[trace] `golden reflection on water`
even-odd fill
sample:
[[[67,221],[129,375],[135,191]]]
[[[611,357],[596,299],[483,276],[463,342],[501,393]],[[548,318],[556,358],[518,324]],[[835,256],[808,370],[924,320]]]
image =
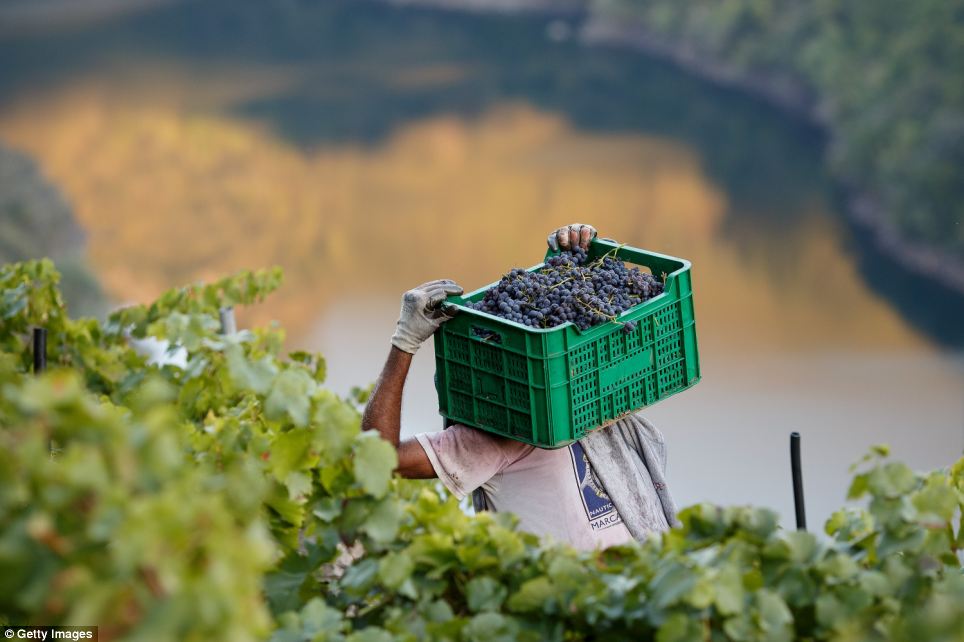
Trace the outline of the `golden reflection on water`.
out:
[[[522,104],[504,104],[473,120],[443,115],[412,122],[376,146],[336,144],[305,151],[256,122],[226,115],[216,105],[289,82],[290,78],[265,72],[245,75],[242,83],[222,75],[200,85],[176,79],[176,74],[150,73],[154,88],[118,93],[97,82],[81,82],[29,99],[0,114],[0,140],[29,152],[62,190],[88,233],[88,256],[108,292],[119,301],[146,300],[172,285],[244,268],[280,264],[286,270],[286,284],[267,306],[252,312],[249,321],[281,320],[296,345],[335,296],[372,292],[389,298],[426,279],[448,276],[473,289],[491,281],[511,266],[536,264],[544,251],[544,235],[556,225],[577,221],[594,223],[607,237],[692,260],[702,350],[729,355],[774,350],[917,348],[929,344],[866,288],[840,245],[841,230],[819,197],[804,208],[804,215],[781,233],[762,234],[742,244],[721,229],[729,213],[726,193],[706,177],[696,153],[677,142],[631,133],[606,134],[581,132],[560,116]],[[417,74],[404,82],[426,81]]]

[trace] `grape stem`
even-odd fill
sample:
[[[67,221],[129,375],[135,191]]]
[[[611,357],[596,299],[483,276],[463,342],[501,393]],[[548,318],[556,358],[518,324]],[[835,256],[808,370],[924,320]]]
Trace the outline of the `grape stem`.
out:
[[[552,290],[561,285],[573,279],[573,277],[567,277],[567,278],[554,285],[551,286],[547,289]]]
[[[581,299],[577,298],[576,301],[581,304],[588,309],[603,317],[608,319],[613,322],[617,321],[616,320],[616,315],[609,315],[599,310]]]

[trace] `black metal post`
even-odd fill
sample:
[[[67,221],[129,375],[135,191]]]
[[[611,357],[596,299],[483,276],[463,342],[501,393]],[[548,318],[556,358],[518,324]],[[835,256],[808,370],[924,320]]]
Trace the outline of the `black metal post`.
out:
[[[33,328],[33,365],[34,373],[38,374],[46,370],[47,361],[46,357],[47,329],[40,327]]]
[[[800,444],[801,438],[799,432],[792,432],[790,436],[790,448],[792,481],[794,500],[797,530],[806,531],[806,521],[802,474]]]

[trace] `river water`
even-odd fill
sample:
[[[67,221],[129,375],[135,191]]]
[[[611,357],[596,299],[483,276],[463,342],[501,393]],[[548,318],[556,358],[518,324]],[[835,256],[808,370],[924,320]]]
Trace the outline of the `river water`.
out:
[[[821,135],[748,98],[707,85],[659,62],[625,52],[583,48],[541,18],[464,16],[344,2],[304,5],[216,2],[190,4],[149,2],[121,14],[4,31],[0,38],[0,143],[25,151],[61,191],[87,234],[87,260],[113,301],[144,300],[173,285],[246,267],[281,264],[287,283],[269,302],[242,314],[242,324],[278,319],[288,328],[290,346],[321,350],[328,359],[331,387],[340,392],[375,379],[386,354],[402,291],[423,281],[447,276],[474,290],[512,267],[540,262],[546,234],[558,224],[592,222],[606,237],[691,260],[703,379],[696,387],[645,411],[669,442],[669,481],[681,506],[700,501],[768,506],[793,520],[787,445],[791,430],[803,434],[805,487],[811,524],[816,528],[844,500],[850,465],[876,443],[890,443],[896,456],[921,470],[950,464],[964,450],[964,367],[961,304],[887,265],[845,221],[832,185],[823,172]],[[433,349],[427,344],[416,357],[403,412],[404,434],[441,428],[432,381]]]

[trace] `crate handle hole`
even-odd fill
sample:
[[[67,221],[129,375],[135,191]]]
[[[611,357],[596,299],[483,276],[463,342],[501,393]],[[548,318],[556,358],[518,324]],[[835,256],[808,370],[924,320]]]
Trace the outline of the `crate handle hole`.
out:
[[[472,338],[489,343],[502,344],[502,338],[501,334],[493,330],[479,326],[472,325],[471,330],[471,334]]]

